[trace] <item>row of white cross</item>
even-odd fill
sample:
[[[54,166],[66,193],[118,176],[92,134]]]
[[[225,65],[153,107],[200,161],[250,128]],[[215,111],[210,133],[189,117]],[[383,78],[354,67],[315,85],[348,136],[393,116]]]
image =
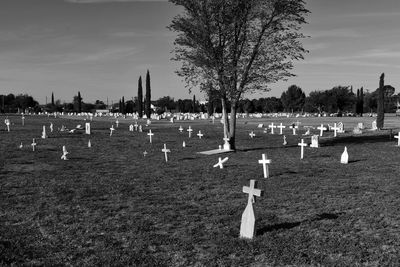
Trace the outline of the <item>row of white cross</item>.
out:
[[[281,122],[280,125],[274,125],[274,123],[272,123],[267,127],[271,129],[271,134],[274,134],[274,130],[275,128],[279,128],[280,130],[280,135],[284,134],[283,133],[283,129],[287,127],[282,124]],[[334,137],[338,136],[337,135],[337,133],[340,129],[335,122],[333,127],[330,128],[334,131]],[[323,132],[327,130],[327,129],[322,123],[321,126],[317,127],[318,130],[320,130],[320,136],[323,136]],[[292,129],[293,133],[293,135],[296,135],[296,130],[299,128],[298,125],[290,125],[289,128]],[[252,139],[255,135],[253,131],[249,134]]]

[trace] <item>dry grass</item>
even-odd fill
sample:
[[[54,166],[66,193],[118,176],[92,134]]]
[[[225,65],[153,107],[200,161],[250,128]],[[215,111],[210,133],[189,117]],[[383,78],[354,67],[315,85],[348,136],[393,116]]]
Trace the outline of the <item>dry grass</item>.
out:
[[[11,117],[11,132],[0,131],[0,265],[62,265],[213,266],[322,265],[349,266],[400,266],[400,230],[400,184],[399,175],[400,149],[386,131],[353,136],[347,133],[334,140],[328,132],[319,149],[306,147],[304,160],[300,160],[299,137],[286,130],[288,146],[282,147],[282,136],[266,134],[255,127],[261,120],[238,120],[238,152],[226,154],[230,159],[222,170],[212,167],[217,161],[218,155],[210,156],[198,155],[199,151],[217,148],[222,142],[222,126],[205,121],[171,123],[164,121],[155,121],[141,133],[128,131],[129,120],[123,120],[111,138],[108,131],[114,119],[97,119],[92,123],[91,148],[86,147],[89,137],[81,132],[73,134],[55,131],[46,139],[40,139],[42,127],[53,122],[55,130],[63,124],[70,128],[84,123],[82,118],[70,119],[39,117],[27,117],[25,126],[21,127],[19,117]],[[242,191],[242,186],[248,185],[250,179],[256,179],[264,194],[256,200],[254,207],[256,215],[256,237],[251,241],[238,239],[241,214],[245,208],[247,197]],[[269,179],[263,179],[262,168],[257,162],[265,152],[272,161]],[[206,135],[200,140],[178,131],[179,125],[201,131]],[[337,118],[299,119],[305,126],[337,121]],[[360,120],[370,123],[371,118],[342,118],[348,131]],[[338,162],[345,145],[349,149],[350,163],[344,166]],[[168,164],[164,160],[164,155],[161,151],[164,143],[171,149]],[[63,144],[70,153],[68,162],[60,160]],[[263,119],[262,122],[283,122],[287,124],[293,121],[288,119]],[[394,128],[397,123],[396,118],[389,118],[385,125]],[[150,127],[155,134],[150,145],[146,132]],[[34,153],[29,145],[35,136],[38,145]],[[251,140],[247,134],[253,129],[258,136]],[[21,141],[26,146],[21,150],[17,148]],[[181,147],[185,139],[187,148]],[[142,156],[146,149],[148,156]]]

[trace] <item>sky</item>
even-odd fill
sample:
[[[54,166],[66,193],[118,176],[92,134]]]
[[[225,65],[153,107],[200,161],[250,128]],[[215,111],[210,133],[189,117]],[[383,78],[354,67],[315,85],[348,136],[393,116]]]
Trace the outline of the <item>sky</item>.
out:
[[[124,96],[126,101],[137,95],[138,80],[141,75],[144,83],[146,71],[150,71],[153,101],[166,95],[178,99],[192,98],[194,93],[199,101],[204,99],[204,95],[196,89],[190,94],[183,81],[175,72],[181,64],[171,60],[175,34],[167,29],[173,17],[182,12],[180,8],[166,1],[139,0],[0,0],[0,94],[30,94],[41,104],[51,100],[52,91],[56,99],[70,103],[79,90],[85,103],[97,100],[116,102]],[[366,89],[372,91],[378,87],[380,74],[385,72],[385,84],[391,84],[399,93],[400,85],[399,65],[400,61],[400,0],[306,0],[306,6],[311,12],[307,18],[308,24],[303,27],[302,32],[310,37],[303,41],[304,48],[309,50],[304,60],[294,62],[295,67],[293,73],[297,75],[287,81],[273,84],[269,93],[244,95],[248,98],[279,96],[291,85],[295,84],[303,89],[306,94],[316,90],[327,90],[339,85]]]

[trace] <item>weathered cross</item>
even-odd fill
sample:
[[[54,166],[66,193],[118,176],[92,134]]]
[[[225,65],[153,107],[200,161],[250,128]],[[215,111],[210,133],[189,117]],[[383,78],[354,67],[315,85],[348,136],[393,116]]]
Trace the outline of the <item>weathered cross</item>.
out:
[[[148,134],[146,135],[148,135],[150,139],[150,143],[152,143],[152,136],[155,134],[151,132],[151,129],[150,129]]]
[[[164,148],[162,150],[163,153],[164,151],[165,157],[166,162],[168,162],[168,157],[167,153],[171,152],[169,148],[168,150],[166,147],[166,144],[164,144]]]
[[[115,129],[112,124],[112,127],[110,129],[110,136],[112,136],[113,132],[114,130],[115,132]]]
[[[261,190],[259,189],[255,189],[255,180],[250,180],[250,185],[249,187],[245,186],[243,186],[243,193],[247,193],[249,194],[248,199],[248,203],[253,203],[255,202],[254,197],[254,195],[260,197],[261,195]]]
[[[191,138],[191,136],[193,129],[192,130],[190,125],[189,128],[187,130],[189,133],[189,138]]]
[[[336,122],[335,124],[334,122],[334,127],[330,128],[333,130],[334,130],[334,137],[338,136],[337,135],[337,131],[341,129],[338,127],[337,126]]]
[[[67,154],[70,152],[67,151],[65,146],[63,146],[63,156],[62,154],[61,159],[66,160],[67,160]]]
[[[281,122],[279,126],[276,127],[280,129],[280,135],[284,134],[283,133],[283,129],[287,127],[285,126],[284,126]]]
[[[274,134],[274,128],[278,127],[276,125],[275,126],[273,122],[268,126],[271,130],[271,134]]]
[[[184,131],[183,130],[182,126],[180,126],[179,129],[180,132]]]
[[[138,130],[138,126],[140,126],[136,123],[138,122],[135,122],[134,127],[136,132]]]
[[[301,139],[301,143],[298,143],[298,146],[301,146],[301,159],[303,159],[304,153],[304,147],[308,145],[305,143],[304,144],[304,139]]]
[[[252,131],[253,132],[249,133],[249,134],[252,139],[255,135],[256,134]]]
[[[320,136],[322,137],[323,136],[323,132],[328,129],[322,125],[324,124],[321,124],[321,126],[316,128],[320,130]]]
[[[222,157],[219,157],[218,162],[217,164],[213,165],[214,168],[219,166],[221,170],[222,168],[223,170],[223,164],[228,161],[228,157],[226,157],[223,159],[220,158]]]
[[[203,135],[199,129],[199,134],[198,132],[197,137],[198,135],[200,140]]]
[[[397,136],[395,136],[393,137],[398,139],[398,146],[400,146],[400,131]]]
[[[266,155],[264,154],[262,154],[262,159],[258,161],[258,163],[263,165],[263,168],[264,178],[268,178],[269,176],[269,171],[267,163],[268,164],[272,163],[271,162],[271,160],[266,158]]]
[[[32,145],[33,151],[35,151],[35,146],[37,145],[34,138],[33,137],[33,141],[31,145]]]

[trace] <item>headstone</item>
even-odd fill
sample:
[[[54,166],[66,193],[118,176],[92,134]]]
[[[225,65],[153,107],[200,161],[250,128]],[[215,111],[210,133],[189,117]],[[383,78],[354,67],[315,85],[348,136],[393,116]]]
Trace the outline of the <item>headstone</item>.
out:
[[[63,146],[63,153],[61,157],[61,159],[66,160],[67,160],[67,154],[70,152],[67,151],[65,146]]]
[[[133,132],[134,130],[134,125],[130,124],[129,129],[130,132]]]
[[[201,139],[203,135],[199,129],[199,133],[196,135],[200,137],[198,138]]]
[[[138,127],[139,125],[137,123],[136,121],[134,125],[135,131],[138,131]]]
[[[166,147],[166,144],[164,144],[164,149],[163,147],[162,152],[164,152],[165,156],[165,161],[168,162],[168,157],[167,153],[170,153],[171,152],[169,148],[168,150]]]
[[[35,141],[35,138],[33,138],[33,141],[31,145],[33,150],[34,152],[35,150],[35,146],[37,145]]]
[[[24,148],[23,147],[22,141],[19,146],[20,149]]]
[[[219,166],[221,170],[222,168],[223,170],[223,164],[228,161],[228,157],[226,157],[223,159],[220,158],[222,157],[219,157],[218,162],[217,164],[213,165],[214,168]]]
[[[311,137],[311,142],[310,147],[314,148],[318,148],[319,146],[319,141],[318,143],[319,139],[318,141],[319,136],[318,135],[314,135],[312,136]]]
[[[47,138],[46,132],[46,128],[47,127],[43,126],[42,134],[41,138],[43,139]]]
[[[358,126],[356,126],[355,128],[354,126],[353,133],[356,134],[362,134],[362,130],[358,128]]]
[[[373,120],[371,127],[372,125],[372,129],[370,130],[374,130],[372,131],[377,130],[377,123],[375,119],[374,122]]]
[[[148,135],[150,139],[150,143],[152,143],[152,136],[155,134],[151,132],[151,129],[150,129],[148,134],[146,135]]]
[[[301,147],[301,159],[303,159],[304,155],[304,147],[308,146],[306,145],[308,144],[304,143],[304,139],[301,139],[301,143],[297,143],[299,144],[297,145]]]
[[[394,136],[394,138],[398,139],[398,143],[397,146],[400,146],[400,131],[397,136]]]
[[[112,136],[113,132],[114,130],[115,132],[115,129],[112,124],[112,127],[110,129],[110,136]]]
[[[253,131],[249,133],[249,136],[252,138],[254,138],[255,134]]]
[[[7,126],[7,131],[10,132],[10,121],[7,117],[5,120],[6,128]]]
[[[262,159],[258,161],[258,163],[263,165],[263,170],[264,178],[268,178],[269,176],[269,171],[267,163],[268,164],[272,163],[271,162],[271,160],[266,158],[266,155],[264,154],[262,154]]]
[[[88,144],[88,148],[91,148],[91,142],[89,138]]]
[[[179,128],[180,133],[181,132],[182,134],[183,129],[181,125]]]
[[[263,128],[265,126],[262,124],[258,124],[257,128]]]
[[[275,126],[273,122],[268,126],[271,130],[271,134],[274,134],[274,128],[278,127],[276,125]]]
[[[252,239],[254,235],[255,217],[253,208],[252,203],[255,203],[254,196],[261,196],[261,190],[259,189],[255,189],[255,180],[250,180],[250,186],[248,187],[244,186],[242,190],[245,193],[249,194],[248,198],[247,205],[242,215],[241,221],[240,234],[240,238],[247,238]]]
[[[321,126],[316,128],[320,130],[320,136],[322,137],[323,136],[323,132],[328,129],[322,125],[324,124],[321,124]]]
[[[343,164],[348,164],[348,160],[349,156],[348,157],[347,147],[345,147],[344,151],[341,156],[341,161],[339,161]]]
[[[185,141],[183,141],[182,146],[185,147],[186,147],[186,145]]]
[[[142,125],[139,125],[138,130],[139,132],[143,132],[143,130]]]
[[[344,125],[343,122],[339,122],[337,125],[339,129],[336,131],[339,133],[345,133],[344,129]]]
[[[298,129],[298,126],[294,124],[293,124],[288,128],[291,128],[293,132],[293,135],[296,135],[296,129]]]
[[[287,127],[285,126],[284,126],[281,122],[279,126],[276,127],[280,129],[280,135],[284,134],[283,133],[283,129]]]
[[[85,125],[85,134],[86,134],[90,135],[91,133],[91,126],[89,122],[86,122]]]
[[[283,137],[283,144],[284,146],[287,145],[287,142],[285,134]]]
[[[364,123],[363,122],[359,122],[358,124],[358,128],[362,130],[364,129]]]
[[[151,124],[151,120],[149,119],[147,119],[147,124],[146,122],[147,126]]]
[[[225,137],[223,138],[224,142],[223,149],[225,150],[229,150],[227,151],[231,150],[231,146],[229,142],[231,140],[227,137]]]

